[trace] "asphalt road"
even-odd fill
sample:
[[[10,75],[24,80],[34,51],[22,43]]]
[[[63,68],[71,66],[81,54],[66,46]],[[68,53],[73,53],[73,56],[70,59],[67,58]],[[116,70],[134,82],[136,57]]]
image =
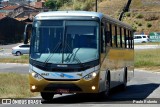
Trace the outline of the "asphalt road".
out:
[[[74,103],[81,104],[124,104],[128,103],[129,104],[133,103],[133,100],[142,100],[150,98],[153,100],[152,98],[157,98],[156,101],[157,99],[160,105],[160,73],[155,73],[143,71],[137,70],[135,70],[135,74],[133,79],[127,84],[127,89],[123,91],[124,90],[120,90],[120,88],[116,88],[111,90],[111,94],[109,98],[107,99],[98,99],[94,96],[84,95],[68,95],[62,96],[58,95],[52,100],[54,101],[47,102],[43,101],[42,103],[47,104],[61,104],[65,103],[70,104],[76,104]]]
[[[43,101],[41,102],[44,104],[53,104],[57,107],[62,107],[68,105],[70,105],[69,107],[72,107],[70,104],[75,104],[81,106],[83,106],[80,104],[88,104],[91,106],[97,107],[101,106],[103,107],[103,104],[132,104],[134,100],[135,101],[140,101],[145,99],[148,100],[152,100],[150,101],[156,100],[160,105],[160,73],[156,72],[146,71],[136,69],[135,72],[134,77],[127,85],[127,89],[124,91],[123,91],[118,88],[113,89],[112,88],[110,97],[107,99],[97,99],[97,97],[89,95],[78,95],[74,94],[64,95],[55,95],[54,99],[51,101],[47,102],[42,100],[40,96],[36,97],[37,98],[38,98]],[[13,72],[24,73],[28,73],[28,65],[14,64],[0,64],[0,72]],[[75,105],[73,106],[74,107],[75,107]],[[17,107],[17,105],[15,106]],[[40,105],[39,107],[41,107]],[[59,105],[60,104],[62,105]]]
[[[16,64],[12,63],[0,63],[0,72],[10,72],[23,73],[25,74],[28,73],[29,69],[29,65],[27,64],[18,64],[14,63]]]

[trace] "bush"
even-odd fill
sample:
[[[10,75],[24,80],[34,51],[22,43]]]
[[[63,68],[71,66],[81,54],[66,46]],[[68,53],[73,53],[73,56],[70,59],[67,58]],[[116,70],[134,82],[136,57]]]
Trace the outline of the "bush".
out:
[[[125,15],[128,17],[132,16],[131,15],[130,11],[129,13],[128,11]]]
[[[142,23],[138,23],[138,26],[142,26]]]
[[[74,6],[74,10],[81,10],[81,7],[79,6],[82,6],[78,3],[76,4],[75,2]]]
[[[143,18],[143,15],[141,14],[139,14],[135,17],[140,19]]]
[[[151,23],[147,23],[147,27],[149,28],[153,26],[152,25]]]
[[[85,1],[87,2],[82,3],[81,8],[81,10],[89,11],[92,7],[93,6],[89,1]]]
[[[159,18],[159,16],[155,14],[146,14],[145,17],[145,21],[147,21],[158,20]]]
[[[138,28],[134,25],[132,25],[133,30],[136,31],[137,29]]]

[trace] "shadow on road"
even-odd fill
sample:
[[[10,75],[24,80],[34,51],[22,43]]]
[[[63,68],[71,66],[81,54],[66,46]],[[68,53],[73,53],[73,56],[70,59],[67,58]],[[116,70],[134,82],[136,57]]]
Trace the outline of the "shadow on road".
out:
[[[134,100],[142,100],[147,98],[155,89],[159,87],[159,84],[149,83],[151,84],[134,85],[132,85],[128,86],[126,90],[124,91],[123,91],[119,88],[118,87],[111,90],[111,92],[109,98],[106,99],[98,98],[96,94],[95,95],[91,94],[93,95],[87,94],[77,94],[65,96],[60,97],[56,98],[55,98],[51,101],[42,101],[43,104],[54,104],[52,103],[56,104],[71,103],[87,103],[98,104],[102,103],[103,104],[120,103],[124,103],[124,104],[128,102],[132,102]]]

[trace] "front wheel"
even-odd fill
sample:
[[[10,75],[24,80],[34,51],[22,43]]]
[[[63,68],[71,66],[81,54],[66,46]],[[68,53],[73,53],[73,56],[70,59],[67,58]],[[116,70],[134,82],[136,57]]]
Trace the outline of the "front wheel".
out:
[[[48,92],[41,92],[41,97],[46,101],[51,101],[53,99],[54,95],[54,93]]]
[[[103,98],[108,98],[109,97],[110,89],[110,82],[109,73],[106,77],[105,84],[106,90],[100,93],[100,96]]]

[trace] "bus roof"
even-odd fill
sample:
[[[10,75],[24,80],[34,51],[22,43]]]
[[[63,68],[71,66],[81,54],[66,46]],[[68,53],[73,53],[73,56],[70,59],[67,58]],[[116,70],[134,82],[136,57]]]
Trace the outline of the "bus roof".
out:
[[[124,27],[128,29],[133,30],[132,27],[127,24],[124,23],[118,20],[113,18],[108,15],[104,15],[104,14],[98,12],[84,11],[52,11],[48,12],[44,12],[40,13],[37,15],[36,15],[35,19],[52,19],[54,17],[96,17],[100,19],[101,21],[103,17],[104,18],[108,21],[113,24],[116,24],[122,27]]]
[[[47,17],[47,16],[50,17],[55,17],[53,16],[59,17],[64,16],[62,17],[67,16],[89,16],[93,17],[91,16],[96,17],[102,18],[104,16],[102,15],[104,14],[95,12],[83,11],[52,11],[50,12],[44,12],[40,13],[37,15],[35,16],[38,17],[44,17],[42,16]]]

